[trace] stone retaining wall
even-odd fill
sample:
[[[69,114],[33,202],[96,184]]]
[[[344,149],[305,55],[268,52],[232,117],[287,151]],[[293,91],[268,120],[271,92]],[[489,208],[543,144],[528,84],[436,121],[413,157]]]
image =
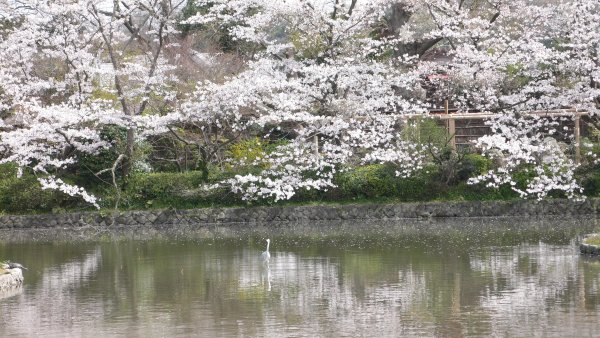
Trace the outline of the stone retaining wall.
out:
[[[595,217],[600,216],[600,199],[589,199],[582,202],[564,200],[532,201],[492,201],[407,203],[393,204],[358,204],[315,206],[297,206],[275,207],[223,208],[180,210],[127,211],[114,215],[103,215],[98,212],[87,212],[63,214],[25,215],[8,215],[0,216],[0,229],[39,228],[67,228],[71,227],[116,225],[121,226],[158,226],[249,223],[292,222],[363,220],[380,220],[413,219],[439,217],[522,217],[588,215]]]

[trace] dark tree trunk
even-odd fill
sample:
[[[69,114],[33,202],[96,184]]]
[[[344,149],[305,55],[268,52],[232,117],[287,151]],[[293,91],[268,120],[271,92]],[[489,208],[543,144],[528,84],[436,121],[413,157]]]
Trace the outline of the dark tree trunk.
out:
[[[134,158],[135,136],[135,129],[131,128],[127,130],[127,136],[125,154],[125,158],[123,162],[122,170],[123,174],[123,177],[128,177],[131,172],[133,165]]]

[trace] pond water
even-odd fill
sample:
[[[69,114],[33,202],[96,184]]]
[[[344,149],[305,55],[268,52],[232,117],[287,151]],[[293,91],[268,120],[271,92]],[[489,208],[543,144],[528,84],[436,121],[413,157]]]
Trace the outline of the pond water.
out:
[[[3,336],[184,336],[354,337],[433,336],[595,336],[600,322],[600,261],[579,255],[577,244],[583,233],[598,229],[598,220],[499,220],[469,220],[376,224],[326,224],[168,229],[122,229],[109,233],[88,229],[79,233],[53,230],[0,232],[0,257],[20,262],[29,268],[22,288],[0,295],[0,326]],[[271,238],[271,259],[267,268],[259,259],[267,237]]]

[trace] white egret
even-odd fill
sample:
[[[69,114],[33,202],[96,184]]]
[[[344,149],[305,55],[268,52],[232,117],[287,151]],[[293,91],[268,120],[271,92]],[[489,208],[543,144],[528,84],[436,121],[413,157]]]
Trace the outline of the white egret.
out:
[[[270,239],[266,239],[267,243],[266,251],[262,252],[262,254],[261,256],[264,264],[268,264],[270,259],[269,247],[270,243]]]

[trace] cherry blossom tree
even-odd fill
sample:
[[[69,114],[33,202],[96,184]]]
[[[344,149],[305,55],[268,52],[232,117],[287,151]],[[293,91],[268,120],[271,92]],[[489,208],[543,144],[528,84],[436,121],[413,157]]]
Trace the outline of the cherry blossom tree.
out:
[[[171,105],[176,96],[174,84],[178,80],[171,74],[177,59],[167,55],[167,49],[177,47],[171,36],[176,34],[175,25],[179,3],[168,1],[58,1],[44,2],[34,1],[3,2],[1,12],[6,14],[3,21],[7,24],[0,40],[0,77],[2,81],[0,94],[2,155],[1,162],[16,162],[21,168],[28,167],[39,174],[43,187],[55,188],[72,195],[81,195],[88,201],[96,205],[95,199],[82,189],[63,182],[57,175],[69,165],[73,165],[81,154],[97,154],[99,150],[113,146],[100,136],[104,125],[116,125],[128,130],[125,150],[119,161],[123,160],[123,171],[127,176],[133,162],[137,130],[147,124],[145,116],[160,110],[160,106]]]
[[[40,181],[44,187],[59,189],[71,195],[81,195],[88,202],[96,205],[96,199],[80,188],[66,183],[56,176],[63,169],[77,161],[76,152],[93,154],[110,145],[100,138],[98,126],[99,120],[109,116],[112,108],[101,102],[88,102],[92,89],[93,51],[91,41],[80,38],[86,27],[81,21],[71,22],[71,18],[79,16],[82,9],[78,4],[49,5],[41,3],[15,3],[2,10],[13,15],[5,20],[14,24],[4,32],[1,42],[0,76],[2,80],[1,102],[2,116],[1,150],[3,154],[1,162],[16,162],[22,170],[27,167],[40,174]]]
[[[497,188],[504,184],[508,185],[522,197],[533,197],[541,200],[553,191],[562,191],[570,198],[580,198],[582,189],[574,178],[575,163],[565,155],[556,141],[549,136],[556,133],[561,124],[557,121],[537,116],[515,116],[511,114],[501,114],[489,123],[493,134],[480,137],[477,141],[478,147],[482,149],[484,154],[499,163],[498,167],[483,174],[470,179],[470,183],[474,184],[484,182],[488,187]],[[514,173],[519,173],[527,180],[520,185]]]
[[[448,41],[451,60],[440,67],[451,77],[450,99],[460,108],[499,113],[498,118],[489,121],[494,134],[478,139],[477,144],[485,155],[500,161],[498,168],[475,178],[471,182],[487,182],[488,186],[497,187],[501,184],[509,184],[522,197],[544,198],[550,191],[562,191],[571,198],[577,197],[582,190],[573,177],[577,164],[565,157],[557,142],[549,142],[559,127],[549,118],[525,118],[522,114],[531,111],[543,111],[569,107],[592,114],[592,119],[597,119],[599,92],[596,83],[598,76],[598,14],[599,4],[594,1],[568,1],[556,3],[507,2],[496,1],[483,16],[472,17],[465,9],[450,3],[434,5],[427,4],[440,29],[431,33]],[[518,172],[528,177],[525,189],[518,188],[513,175]]]
[[[490,121],[494,134],[480,138],[475,145],[487,156],[495,159],[498,167],[471,180],[493,187],[508,183],[523,197],[543,198],[552,191],[561,191],[574,198],[582,191],[572,175],[577,165],[557,148],[557,143],[549,140],[559,126],[545,118],[525,117],[527,111],[571,108],[587,112],[597,121],[600,75],[598,55],[600,31],[600,4],[595,0],[567,1],[494,0],[482,1],[460,0],[196,0],[197,13],[181,21],[184,3],[172,0],[100,1],[29,0],[0,3],[1,28],[0,45],[0,163],[13,162],[38,174],[42,186],[60,190],[97,204],[96,198],[60,177],[69,166],[77,165],[81,155],[96,156],[102,150],[116,147],[101,134],[106,125],[125,129],[125,145],[112,165],[97,173],[100,177],[110,171],[115,185],[115,169],[121,164],[125,176],[132,171],[137,143],[163,135],[198,150],[199,168],[207,179],[209,163],[226,161],[226,149],[236,141],[257,135],[278,145],[246,164],[265,170],[242,173],[220,183],[247,199],[289,199],[301,190],[334,188],[336,173],[370,163],[394,164],[398,176],[407,177],[421,169],[430,159],[421,145],[408,139],[402,131],[410,118],[424,116],[431,105],[422,84],[435,73],[445,87],[438,84],[432,92],[462,111],[481,111],[498,115]],[[245,64],[229,75],[202,82],[188,76],[182,64],[197,57],[197,51],[184,48],[178,27],[213,29],[250,48]],[[524,187],[516,185],[514,174],[525,170],[529,178]]]
[[[398,175],[408,175],[422,166],[423,153],[418,146],[403,139],[399,129],[404,120],[398,115],[421,114],[425,111],[419,98],[418,73],[413,71],[415,67],[415,58],[389,58],[384,55],[394,48],[391,42],[368,36],[372,26],[383,18],[392,1],[297,1],[285,2],[255,1],[200,1],[207,12],[189,19],[188,23],[219,24],[229,28],[229,32],[235,39],[243,39],[262,46],[264,50],[258,59],[250,62],[247,70],[223,84],[211,84],[208,88],[210,95],[204,97],[204,104],[210,105],[211,97],[217,97],[214,109],[240,114],[239,120],[266,130],[266,138],[286,127],[285,133],[294,135],[274,151],[255,161],[268,168],[260,174],[239,175],[228,181],[231,189],[242,194],[244,199],[271,198],[275,200],[289,199],[300,189],[327,189],[334,186],[333,179],[335,173],[358,164],[394,162],[398,165]],[[230,100],[221,100],[226,95],[237,97]]]
[[[246,73],[219,87],[226,92],[233,83],[236,88],[250,88],[252,101],[242,107],[255,110],[257,117],[254,121],[262,126],[293,124],[296,137],[273,154],[263,159],[270,166],[261,176],[241,175],[230,181],[234,191],[244,192],[245,199],[272,196],[276,199],[289,198],[300,188],[326,189],[333,185],[331,173],[355,163],[378,162],[397,162],[400,174],[407,175],[420,167],[424,159],[416,145],[405,142],[398,137],[399,123],[408,115],[421,113],[425,106],[414,89],[418,86],[417,78],[434,72],[448,75],[446,98],[462,111],[475,110],[500,114],[492,123],[495,134],[477,141],[486,156],[504,156],[496,171],[478,177],[471,182],[487,181],[490,186],[515,183],[509,178],[525,164],[533,166],[527,190],[517,190],[521,196],[542,198],[551,190],[564,191],[573,198],[580,190],[573,177],[574,162],[559,155],[551,161],[537,159],[544,153],[558,154],[556,142],[545,143],[542,134],[530,135],[534,131],[549,131],[547,119],[522,119],[521,112],[569,107],[596,113],[596,99],[600,94],[595,86],[598,68],[596,55],[598,30],[594,28],[598,4],[593,1],[556,3],[500,0],[484,2],[432,0],[414,1],[295,1],[276,3],[258,1],[199,1],[207,10],[200,16],[190,19],[189,23],[216,23],[228,28],[232,36],[264,46],[265,51]],[[390,13],[397,15],[394,30],[383,36],[373,36],[373,28],[385,22]],[[432,61],[422,56],[433,47],[443,52],[445,59]],[[413,56],[398,55],[398,51],[412,51]],[[262,83],[254,82],[262,76]]]

